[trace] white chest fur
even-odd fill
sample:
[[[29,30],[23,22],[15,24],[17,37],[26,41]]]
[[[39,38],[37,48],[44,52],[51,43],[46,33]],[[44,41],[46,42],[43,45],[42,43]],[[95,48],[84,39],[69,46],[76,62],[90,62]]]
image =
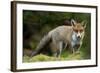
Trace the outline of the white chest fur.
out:
[[[74,47],[76,45],[81,45],[82,43],[82,39],[78,39],[76,33],[73,32],[71,42],[72,47]]]

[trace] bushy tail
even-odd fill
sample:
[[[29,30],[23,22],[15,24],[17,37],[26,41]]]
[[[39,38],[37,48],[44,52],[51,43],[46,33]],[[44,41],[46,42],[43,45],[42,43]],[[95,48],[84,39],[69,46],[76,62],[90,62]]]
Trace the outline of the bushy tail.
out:
[[[40,52],[41,50],[42,49],[50,42],[51,38],[49,35],[46,35],[46,37],[45,35],[37,46],[36,50],[34,52],[33,51],[31,56],[34,56]]]

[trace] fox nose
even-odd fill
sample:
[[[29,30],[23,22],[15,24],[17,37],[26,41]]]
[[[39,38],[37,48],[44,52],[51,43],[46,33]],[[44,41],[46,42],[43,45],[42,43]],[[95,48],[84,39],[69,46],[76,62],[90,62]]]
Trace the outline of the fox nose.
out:
[[[82,37],[78,36],[76,37],[79,39]]]
[[[81,37],[81,35],[78,31],[77,38],[80,39]]]

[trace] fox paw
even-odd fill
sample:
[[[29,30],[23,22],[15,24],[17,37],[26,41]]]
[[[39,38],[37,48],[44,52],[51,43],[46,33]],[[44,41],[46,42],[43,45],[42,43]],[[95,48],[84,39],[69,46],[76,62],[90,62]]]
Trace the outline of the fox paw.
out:
[[[80,54],[80,51],[76,51],[76,54]]]

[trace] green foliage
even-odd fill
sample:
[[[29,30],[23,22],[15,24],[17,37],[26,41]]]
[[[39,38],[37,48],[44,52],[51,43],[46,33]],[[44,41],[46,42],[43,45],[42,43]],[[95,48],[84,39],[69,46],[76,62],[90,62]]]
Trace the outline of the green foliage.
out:
[[[73,54],[68,54],[67,53],[67,51],[65,54],[61,55],[62,56],[57,58],[55,57],[49,56],[41,54],[37,55],[33,57],[32,58],[28,56],[24,56],[23,58],[23,62],[37,62],[50,61],[61,61],[68,60],[66,61],[71,60],[79,60],[84,59],[82,57],[82,53],[78,54],[77,53]],[[68,55],[67,56],[65,55],[67,54]]]
[[[42,54],[38,54],[40,55],[35,56],[30,59],[30,63],[31,62],[35,61],[33,62],[42,61],[40,62],[45,61],[52,61],[56,59],[52,57],[50,57]]]
[[[24,56],[23,58],[23,62],[30,62],[29,59],[31,58],[28,56]]]

